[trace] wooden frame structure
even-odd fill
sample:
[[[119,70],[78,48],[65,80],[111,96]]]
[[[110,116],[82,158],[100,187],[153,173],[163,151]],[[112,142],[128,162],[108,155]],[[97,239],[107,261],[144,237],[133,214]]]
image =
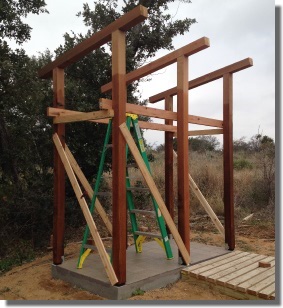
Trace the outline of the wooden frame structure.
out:
[[[64,247],[65,170],[68,175],[97,247],[111,284],[122,285],[126,283],[126,180],[126,141],[133,154],[152,193],[155,198],[166,221],[168,229],[178,245],[180,260],[183,264],[190,264],[190,223],[189,187],[191,187],[219,231],[224,236],[229,249],[233,251],[235,244],[233,197],[233,162],[232,133],[233,129],[232,116],[232,75],[236,72],[252,66],[252,60],[248,58],[193,80],[189,81],[189,57],[194,54],[210,46],[209,39],[205,37],[199,39],[152,62],[126,74],[126,37],[125,32],[146,19],[147,15],[147,9],[140,5],[57,58],[39,71],[39,78],[53,78],[53,88],[54,96],[53,107],[48,108],[47,115],[53,117],[54,133],[54,202],[53,263],[57,265],[63,262]],[[89,212],[84,196],[81,191],[79,181],[90,198],[94,193],[65,143],[65,123],[81,121],[89,121],[97,123],[108,123],[109,118],[113,118],[113,147],[112,162],[113,184],[112,190],[113,202],[113,220],[111,224],[98,199],[96,203],[96,208],[113,238],[112,251],[113,265],[109,262],[95,224]],[[78,60],[90,52],[111,41],[112,43],[112,81],[101,87],[102,93],[112,91],[112,100],[100,99],[101,111],[84,113],[65,109],[64,86],[64,68]],[[225,229],[221,224],[189,174],[188,158],[189,160],[188,136],[203,135],[207,134],[224,134],[224,195]],[[165,132],[165,203],[162,199],[151,177],[142,163],[125,125],[126,112],[164,119],[165,123],[161,124],[139,121],[140,127],[146,129],[161,130]],[[127,85],[136,80],[172,64],[177,62],[177,86],[149,98],[150,103],[155,103],[161,100],[165,100],[165,110],[131,104],[127,102]],[[206,118],[189,114],[189,90],[223,77],[223,120]],[[176,135],[178,140],[178,231],[173,221],[174,213],[173,186],[173,139]],[[213,127],[213,129],[192,131],[188,130],[188,123],[198,124]],[[173,112],[173,98],[177,94],[177,112]],[[177,126],[173,126],[173,121],[177,121]]]

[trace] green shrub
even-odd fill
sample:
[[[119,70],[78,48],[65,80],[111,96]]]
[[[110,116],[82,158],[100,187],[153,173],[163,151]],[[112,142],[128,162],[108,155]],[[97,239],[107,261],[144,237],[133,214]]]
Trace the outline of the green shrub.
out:
[[[248,160],[241,158],[242,159],[238,159],[234,160],[234,161],[233,165],[235,170],[252,169],[253,167],[253,166]]]

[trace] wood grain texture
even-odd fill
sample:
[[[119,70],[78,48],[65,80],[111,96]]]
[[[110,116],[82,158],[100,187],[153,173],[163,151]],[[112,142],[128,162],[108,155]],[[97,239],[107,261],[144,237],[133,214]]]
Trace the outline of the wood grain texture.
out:
[[[105,269],[111,284],[115,285],[118,281],[110,261],[110,259],[106,251],[98,231],[82,192],[75,175],[73,170],[69,161],[62,145],[56,132],[53,136],[53,140],[61,160],[63,164],[72,186],[80,206],[89,228],[91,234],[98,250],[100,257]]]
[[[117,29],[112,35],[112,74],[113,88],[112,92],[114,116],[113,120],[112,137],[112,142],[113,146],[112,153],[112,173],[113,177],[112,184],[112,204],[113,222],[112,220],[113,230],[112,253],[113,266],[118,279],[118,284],[122,285],[126,283],[126,259],[127,237],[127,217],[126,194],[126,143],[120,130],[119,126],[126,121],[126,107],[127,97],[125,77],[126,71],[126,50],[125,33]]]
[[[77,61],[92,51],[97,49],[111,40],[111,34],[115,31],[119,29],[123,31],[126,31],[145,20],[148,15],[147,8],[139,5],[132,10],[110,24],[97,33],[93,34],[90,38],[86,39],[77,45],[73,48],[67,51],[60,56],[54,61],[48,64],[41,69],[38,73],[40,78],[50,78],[52,75],[52,70],[57,67],[64,68],[73,63]]]
[[[73,170],[81,184],[87,193],[89,197],[90,201],[92,199],[93,195],[93,190],[78,164],[73,155],[66,144],[65,145],[65,152]],[[112,224],[109,219],[98,198],[96,196],[95,208],[100,216],[106,227],[109,232],[110,235],[112,235]]]
[[[185,46],[166,55],[139,68],[134,71],[130,72],[126,75],[126,81],[127,85],[141,78],[159,70],[163,68],[176,62],[178,57],[183,56],[187,57],[191,55],[209,47],[210,45],[209,39],[207,37],[203,37]],[[112,84],[111,82],[101,87],[101,92],[106,93],[112,89]]]
[[[230,73],[231,74],[235,73],[239,71],[250,67],[253,66],[253,61],[251,58],[247,58],[242,60],[209,73],[197,78],[192,80],[188,82],[189,84],[189,88],[192,89],[196,88],[200,86],[216,80],[221,78],[226,74]],[[177,86],[157,94],[150,97],[149,98],[150,103],[155,103],[164,99],[168,96],[173,96],[177,95]]]
[[[64,253],[64,241],[65,219],[65,170],[57,151],[55,147],[53,148],[54,166],[54,199],[53,222],[53,263],[56,265],[63,263]],[[64,69],[55,68],[53,72],[53,105],[55,109],[62,110],[65,108],[65,98],[64,75]],[[65,142],[65,124],[59,124],[57,125],[53,125],[53,132],[57,134],[64,148]]]
[[[173,141],[174,133],[170,132],[165,132],[165,165],[164,163],[165,171],[165,203],[168,210],[173,220],[174,220],[174,175],[173,170],[174,172],[174,167],[173,162],[174,164],[173,149]],[[173,98],[171,97],[166,97],[165,100],[165,110],[173,112]],[[173,125],[173,120],[169,119],[164,121],[166,125]],[[168,227],[167,228],[167,233],[169,234],[171,233]]]
[[[177,176],[178,180],[178,230],[183,241],[189,253],[190,253],[190,216],[189,183],[188,175],[189,173],[189,159],[188,136],[188,114],[189,110],[188,89],[188,58],[184,56],[177,58],[177,127],[178,141],[177,145],[178,157]]]
[[[234,214],[234,205],[233,164],[233,78],[232,74],[225,74],[223,77],[223,148],[224,182],[224,198],[225,238],[225,242],[230,250],[234,250],[235,246],[235,237]]]

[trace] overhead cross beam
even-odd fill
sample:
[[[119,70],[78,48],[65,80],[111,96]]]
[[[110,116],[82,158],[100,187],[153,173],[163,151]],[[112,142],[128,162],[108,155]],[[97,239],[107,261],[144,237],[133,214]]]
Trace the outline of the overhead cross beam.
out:
[[[94,50],[111,41],[111,34],[117,30],[126,31],[143,21],[147,18],[148,14],[147,8],[141,5],[140,5],[135,8],[110,24],[104,28],[100,31],[94,34],[89,38],[80,43],[73,48],[67,51],[60,56],[54,61],[48,64],[41,69],[38,74],[40,78],[46,79],[52,77],[52,70],[57,67],[64,68],[73,63],[79,60],[84,56]]]
[[[243,70],[249,67],[253,66],[253,61],[250,57],[245,59],[237,62],[219,69],[192,80],[188,82],[189,84],[189,88],[190,90],[200,86],[216,80],[222,78],[224,75],[229,73],[232,74],[241,70]],[[150,97],[149,98],[150,103],[156,103],[164,99],[169,96],[173,96],[177,95],[177,87],[173,87],[173,88],[167,90]]]
[[[127,85],[141,78],[159,70],[176,62],[179,57],[183,56],[187,57],[191,55],[209,47],[210,43],[209,38],[203,37],[187,45],[168,54],[156,60],[133,71],[126,74],[126,83]],[[112,88],[112,82],[109,82],[101,87],[101,93],[109,92]]]

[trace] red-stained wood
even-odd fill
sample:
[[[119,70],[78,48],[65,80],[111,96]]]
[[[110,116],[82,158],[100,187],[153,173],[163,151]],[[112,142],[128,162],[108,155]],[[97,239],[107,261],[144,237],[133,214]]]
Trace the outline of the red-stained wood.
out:
[[[173,220],[174,220],[174,186],[173,165],[173,139],[174,133],[170,132],[165,132],[165,203],[168,210]],[[170,97],[170,96],[165,98],[165,109],[168,111],[173,111],[173,97]],[[165,120],[165,124],[168,125],[173,125],[173,120]],[[169,234],[171,233],[168,227],[167,228],[167,233]]]
[[[126,283],[126,264],[127,232],[127,218],[126,195],[126,143],[119,127],[126,119],[126,107],[127,97],[125,77],[126,71],[126,52],[125,33],[119,30],[112,33],[112,75],[113,87],[112,92],[114,116],[113,120],[112,141],[113,146],[112,153],[112,164],[113,184],[112,188],[113,230],[112,253],[113,265],[118,281],[118,285],[122,285]]]
[[[178,144],[177,142],[178,160],[178,228],[180,235],[190,255],[190,226],[189,221],[190,217],[189,208],[189,180],[188,176],[189,172],[189,168],[188,161],[189,157],[188,140],[188,92],[188,58],[183,56],[177,59],[177,111],[178,113],[177,124]]]
[[[235,238],[234,215],[234,206],[233,175],[233,78],[232,74],[225,74],[223,77],[223,143],[223,153],[224,175],[224,202],[225,234],[225,242],[227,245],[229,250],[234,250],[235,246]]]
[[[57,67],[64,68],[73,63],[77,61],[92,51],[97,49],[111,40],[111,34],[115,31],[119,29],[123,31],[126,31],[145,20],[148,15],[147,8],[141,5],[139,5],[129,12],[125,14],[104,28],[100,31],[95,33],[89,38],[83,41],[77,45],[73,48],[67,51],[60,56],[54,61],[48,64],[41,69],[38,74],[40,78],[47,78],[51,77],[53,69]]]
[[[250,67],[253,66],[253,61],[251,58],[247,58],[242,60],[209,73],[197,78],[190,81],[189,82],[189,88],[192,89],[216,80],[222,78],[224,74],[231,73],[231,74]],[[149,98],[150,103],[155,103],[164,99],[165,97],[170,96],[175,96],[177,93],[177,87],[175,87],[150,97]]]
[[[55,146],[54,147],[54,202],[53,225],[53,264],[57,265],[63,263],[64,251],[64,238],[65,216],[65,169],[59,156]],[[65,105],[64,82],[64,70],[56,67],[53,71],[53,107],[60,109],[64,109]],[[53,124],[53,130],[58,136],[63,146],[65,146],[65,124]]]
[[[148,75],[161,69],[176,62],[178,57],[183,56],[188,56],[198,52],[209,47],[211,43],[207,37],[203,37],[187,45],[172,52],[133,71],[129,72],[126,76],[126,81],[127,85],[131,83],[136,80],[138,80],[143,77]],[[104,93],[110,91],[112,87],[112,82],[106,84],[101,87],[101,92]]]

